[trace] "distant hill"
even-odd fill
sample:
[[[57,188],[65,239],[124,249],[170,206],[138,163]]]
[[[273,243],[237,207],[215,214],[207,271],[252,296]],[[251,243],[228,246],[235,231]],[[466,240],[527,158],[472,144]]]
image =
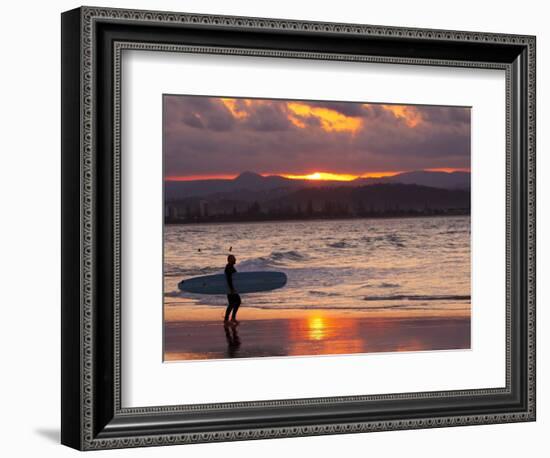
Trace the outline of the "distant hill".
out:
[[[165,181],[165,196],[166,200],[171,200],[195,196],[206,196],[212,194],[226,193],[238,191],[267,191],[272,189],[293,187],[295,184],[298,188],[300,183],[292,183],[296,180],[292,180],[279,176],[270,176],[266,177],[252,172],[245,172],[233,179],[213,179],[186,181]]]
[[[450,172],[452,173],[433,171],[413,171],[411,172],[405,172],[394,176],[377,178],[360,178],[354,181],[354,183],[366,184],[385,183],[392,183],[413,184],[431,187],[447,189],[470,189],[470,172]]]
[[[321,181],[311,180],[291,179],[276,175],[270,176],[263,176],[253,172],[244,172],[233,179],[215,179],[184,181],[165,181],[165,200],[172,201],[193,197],[203,197],[215,195],[219,198],[223,193],[228,198],[250,201],[254,196],[250,193],[266,193],[270,192],[285,193],[300,189],[343,187],[354,187],[384,183],[392,183],[413,184],[444,189],[470,189],[470,172],[454,172],[450,173],[430,171],[412,171],[389,177],[373,178],[360,178],[347,182],[325,180]]]

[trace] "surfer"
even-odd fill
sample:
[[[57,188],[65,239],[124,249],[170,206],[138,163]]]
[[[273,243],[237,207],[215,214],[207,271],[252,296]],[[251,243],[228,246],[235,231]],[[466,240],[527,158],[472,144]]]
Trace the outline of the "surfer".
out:
[[[229,254],[227,258],[227,264],[225,268],[225,275],[226,279],[229,289],[229,294],[227,294],[228,305],[226,309],[225,315],[224,322],[228,322],[231,313],[231,321],[237,324],[236,314],[241,303],[241,299],[233,284],[233,274],[237,272],[234,266],[236,262],[236,258],[233,254]]]

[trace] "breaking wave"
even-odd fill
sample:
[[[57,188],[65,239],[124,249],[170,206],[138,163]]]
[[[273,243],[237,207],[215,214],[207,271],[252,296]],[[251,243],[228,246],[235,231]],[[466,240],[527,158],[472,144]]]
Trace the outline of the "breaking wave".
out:
[[[368,296],[363,298],[363,300],[368,301],[394,301],[398,300],[415,301],[444,301],[448,300],[461,301],[471,301],[471,295],[391,295],[389,296]]]
[[[245,271],[256,270],[273,267],[284,267],[304,260],[308,258],[308,256],[295,250],[291,250],[289,251],[273,251],[269,256],[262,256],[255,258],[247,259],[238,263],[237,268],[241,271]]]
[[[167,277],[189,277],[205,275],[217,273],[222,273],[224,266],[218,267],[197,267],[181,268],[173,266],[167,265],[165,268],[164,275]]]
[[[343,240],[341,241],[336,242],[332,243],[330,243],[326,246],[333,248],[352,248],[356,246],[356,245],[350,243]]]
[[[319,291],[315,290],[312,290],[308,291],[310,295],[321,297],[333,297],[340,296],[341,294],[333,292]]]

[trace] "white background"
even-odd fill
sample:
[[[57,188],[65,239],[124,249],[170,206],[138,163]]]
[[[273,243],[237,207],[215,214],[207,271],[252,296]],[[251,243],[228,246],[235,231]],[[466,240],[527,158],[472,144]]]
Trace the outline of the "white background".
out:
[[[503,387],[505,383],[505,94],[504,70],[492,70],[318,61],[132,51],[123,56],[122,109],[122,266],[122,406],[129,407],[296,398]],[[466,350],[296,358],[269,358],[198,362],[162,363],[162,179],[162,93],[216,94],[220,95],[404,103],[472,106],[472,287],[472,349]],[[219,389],[219,380],[238,380],[230,390]]]
[[[30,1],[18,5],[14,2],[3,6],[1,89],[0,188],[2,219],[0,246],[2,320],[0,326],[2,373],[0,393],[2,443],[0,449],[5,456],[69,456],[77,453],[59,445],[60,253],[60,158],[59,154],[60,86],[60,12],[78,6],[78,2],[64,1],[53,3]],[[498,425],[247,442],[102,452],[110,456],[175,456],[184,453],[190,457],[236,456],[243,458],[257,456],[295,456],[305,453],[327,457],[343,453],[391,456],[454,457],[474,456],[488,452],[498,457],[543,456],[542,446],[547,444],[547,433],[550,426],[550,397],[544,387],[549,384],[548,353],[550,339],[544,331],[550,324],[547,304],[550,299],[550,288],[545,280],[550,274],[550,244],[544,235],[550,232],[550,183],[542,178],[550,173],[549,136],[542,128],[550,122],[548,107],[550,96],[544,81],[549,79],[548,47],[550,38],[542,1],[469,1],[447,4],[435,1],[364,3],[348,0],[338,2],[281,0],[268,2],[231,0],[164,1],[124,0],[110,2],[98,0],[97,5],[211,13],[381,24],[388,25],[534,34],[538,36],[538,232],[538,387],[538,423]]]

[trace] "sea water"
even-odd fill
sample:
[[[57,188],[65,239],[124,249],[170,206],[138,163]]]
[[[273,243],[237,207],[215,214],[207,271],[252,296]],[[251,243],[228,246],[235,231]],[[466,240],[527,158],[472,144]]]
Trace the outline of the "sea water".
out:
[[[250,294],[243,298],[243,306],[261,309],[315,309],[348,311],[423,311],[439,314],[469,312],[470,306],[470,216],[444,217],[279,221],[242,223],[166,225],[164,236],[164,298],[166,306],[176,305],[225,307],[226,296],[197,295],[180,292],[176,284],[184,278],[223,272],[228,254],[233,254],[237,257],[236,271],[280,271],[286,273],[289,281],[284,288],[270,292]]]

